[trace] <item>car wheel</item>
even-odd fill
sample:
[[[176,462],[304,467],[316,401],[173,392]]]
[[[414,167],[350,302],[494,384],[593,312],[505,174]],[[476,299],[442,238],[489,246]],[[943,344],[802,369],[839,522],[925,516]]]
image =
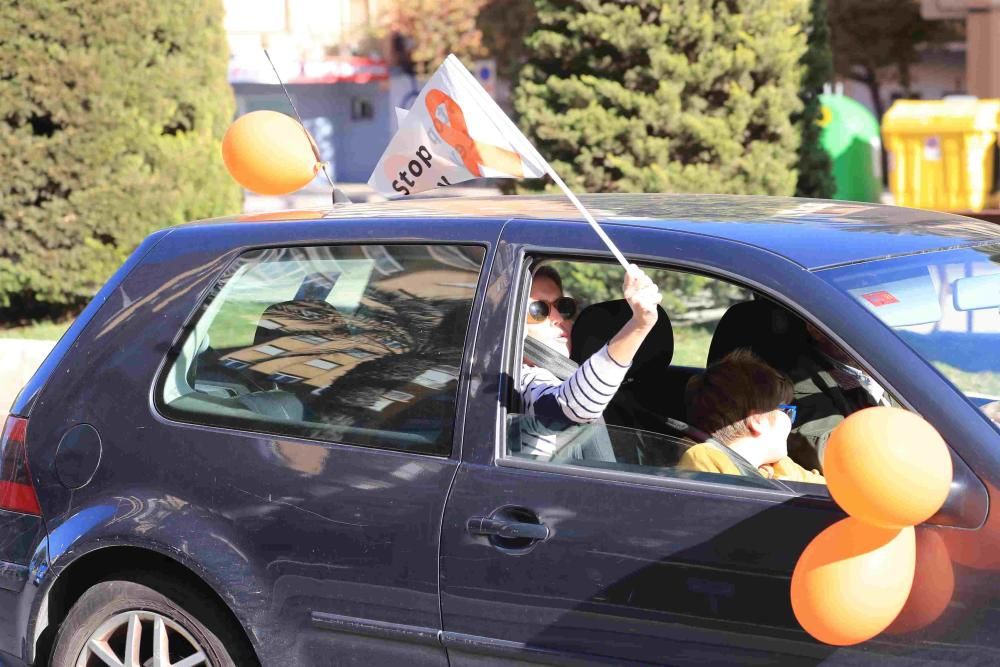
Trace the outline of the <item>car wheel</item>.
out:
[[[92,586],[74,604],[57,633],[51,661],[52,667],[93,667],[120,664],[124,667],[228,667],[256,664],[256,659],[245,654],[250,650],[235,632],[231,622],[215,607],[204,600],[205,596],[176,581],[144,574],[141,582],[128,580],[108,580]]]

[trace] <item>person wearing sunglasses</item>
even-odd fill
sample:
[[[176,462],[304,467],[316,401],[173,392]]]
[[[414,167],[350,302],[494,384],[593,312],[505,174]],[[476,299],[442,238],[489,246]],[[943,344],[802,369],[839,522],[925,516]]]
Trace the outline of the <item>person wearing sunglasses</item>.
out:
[[[737,349],[706,369],[704,373],[693,377],[686,386],[685,399],[689,422],[710,435],[714,442],[699,443],[687,450],[680,459],[678,467],[690,470],[728,474],[742,474],[737,463],[749,463],[743,469],[754,469],[766,478],[825,484],[825,478],[816,470],[807,470],[788,456],[788,438],[796,418],[797,408],[791,404],[794,389],[791,380],[759,359],[747,349]]]
[[[521,370],[519,387],[525,414],[529,421],[531,437],[525,437],[520,453],[534,458],[548,460],[555,454],[556,440],[554,434],[576,424],[598,421],[622,382],[638,349],[657,321],[657,307],[662,298],[659,289],[641,269],[632,263],[623,283],[624,298],[632,310],[632,317],[606,345],[584,362],[565,380],[560,380],[553,372],[525,360]],[[570,331],[577,308],[576,301],[564,295],[560,275],[552,267],[543,266],[534,272],[526,315],[526,334],[567,358],[570,351]]]

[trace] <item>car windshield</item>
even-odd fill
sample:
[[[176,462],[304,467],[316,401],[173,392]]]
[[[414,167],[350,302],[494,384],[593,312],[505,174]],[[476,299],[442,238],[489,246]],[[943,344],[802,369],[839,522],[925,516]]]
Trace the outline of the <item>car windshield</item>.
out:
[[[848,293],[887,325],[917,352],[931,363],[996,423],[1000,426],[1000,245],[989,245],[870,262],[819,272],[821,276]]]

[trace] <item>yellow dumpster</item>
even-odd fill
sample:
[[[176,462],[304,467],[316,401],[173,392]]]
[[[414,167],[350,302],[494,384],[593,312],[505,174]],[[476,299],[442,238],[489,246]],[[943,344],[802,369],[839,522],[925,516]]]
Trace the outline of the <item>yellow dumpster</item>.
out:
[[[940,100],[900,100],[895,102],[884,116],[882,126],[883,142],[889,154],[889,186],[897,205],[945,211],[980,211],[989,204],[993,183],[994,153],[1000,121],[1000,100],[978,100],[974,98],[955,98]]]

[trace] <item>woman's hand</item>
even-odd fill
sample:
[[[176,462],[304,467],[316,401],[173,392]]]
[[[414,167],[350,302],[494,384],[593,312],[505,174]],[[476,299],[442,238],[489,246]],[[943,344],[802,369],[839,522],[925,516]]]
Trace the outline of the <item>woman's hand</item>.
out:
[[[612,339],[608,344],[608,353],[614,361],[623,366],[629,365],[645,338],[657,321],[658,317],[657,307],[662,298],[658,288],[646,274],[636,265],[631,264],[623,285],[625,299],[631,307],[633,313],[632,317]]]
[[[632,309],[632,320],[641,330],[649,330],[654,326],[658,318],[657,306],[661,303],[662,295],[658,288],[648,276],[636,264],[630,264],[630,269],[626,274],[623,286],[624,297]]]

